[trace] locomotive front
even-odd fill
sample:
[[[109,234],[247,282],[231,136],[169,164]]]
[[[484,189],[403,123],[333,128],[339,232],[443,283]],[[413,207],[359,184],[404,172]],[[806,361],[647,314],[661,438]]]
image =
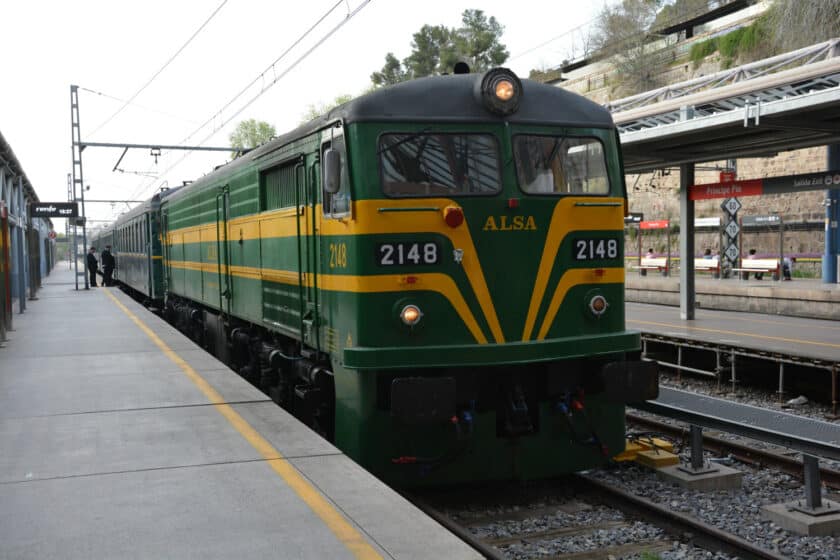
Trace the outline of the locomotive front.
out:
[[[321,288],[334,294],[325,310],[335,383],[335,442],[349,455],[385,479],[405,484],[441,483],[464,480],[543,477],[589,468],[624,450],[624,402],[656,397],[656,367],[639,361],[640,334],[624,329],[623,221],[626,198],[617,134],[607,110],[569,92],[518,78],[506,69],[494,69],[483,75],[444,76],[404,83],[366,96],[349,106],[344,125],[346,158],[324,158],[324,183],[334,194],[323,201],[326,215],[344,192],[338,176],[353,186],[353,200],[344,219],[322,221],[322,250],[329,255],[328,274],[320,276]]]

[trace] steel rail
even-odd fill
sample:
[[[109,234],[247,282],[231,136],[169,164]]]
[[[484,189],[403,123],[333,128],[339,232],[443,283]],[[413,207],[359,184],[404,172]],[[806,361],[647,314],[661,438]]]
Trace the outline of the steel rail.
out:
[[[751,559],[781,560],[785,557],[752,544],[738,536],[727,533],[713,526],[679,512],[674,511],[641,497],[633,495],[623,490],[611,486],[588,475],[580,474],[576,475],[581,487],[597,495],[609,505],[623,511],[630,510],[636,515],[672,534],[682,535],[688,533],[692,534],[693,544],[706,550],[715,551],[722,551],[740,558]]]

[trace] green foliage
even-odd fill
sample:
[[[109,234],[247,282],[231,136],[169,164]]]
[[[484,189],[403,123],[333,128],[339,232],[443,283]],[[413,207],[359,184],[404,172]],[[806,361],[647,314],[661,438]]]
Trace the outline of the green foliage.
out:
[[[412,53],[401,62],[391,53],[387,53],[385,64],[381,70],[371,74],[371,82],[377,87],[395,84],[407,80],[437,74],[451,73],[456,62],[462,61],[468,63],[472,72],[481,72],[504,63],[510,57],[506,47],[500,41],[504,28],[494,17],[487,17],[482,10],[467,9],[462,14],[462,24],[459,28],[425,25],[413,35],[412,46]]]
[[[694,44],[690,52],[690,57],[696,67],[707,56],[717,50],[721,53],[721,66],[727,69],[737,62],[744,63],[763,58],[775,54],[772,48],[772,37],[773,31],[770,27],[768,17],[759,17],[751,25],[739,28],[729,33],[709,40]]]
[[[718,50],[718,42],[716,37],[711,39],[694,43],[691,47],[689,55],[690,60],[693,62],[694,68],[698,67],[706,57],[712,54]]]
[[[345,94],[336,97],[331,103],[322,103],[319,105],[310,104],[307,109],[307,110],[301,117],[300,124],[303,124],[327,113],[334,108],[344,104],[353,99],[353,95]]]
[[[389,52],[386,56],[386,62],[381,71],[372,73],[371,80],[375,86],[382,86],[391,85],[407,80],[407,74],[403,69],[399,60],[395,57],[393,53]]]
[[[640,556],[641,560],[661,560],[661,556],[658,554],[650,552],[642,552]]]
[[[229,136],[230,146],[234,149],[233,155],[244,150],[254,148],[266,142],[276,135],[275,127],[264,121],[258,121],[252,118],[240,122],[235,129]]]

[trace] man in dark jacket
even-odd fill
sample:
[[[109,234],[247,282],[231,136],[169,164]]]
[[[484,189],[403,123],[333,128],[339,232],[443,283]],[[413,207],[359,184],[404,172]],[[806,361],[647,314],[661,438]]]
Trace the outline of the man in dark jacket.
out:
[[[112,254],[110,245],[106,245],[106,248],[102,251],[101,256],[103,267],[103,283],[105,286],[109,286],[113,285],[112,275],[115,267],[115,259]]]
[[[87,255],[87,266],[89,274],[89,281],[90,287],[97,287],[96,277],[96,273],[98,266],[98,261],[95,255],[95,247],[90,247],[89,251]]]

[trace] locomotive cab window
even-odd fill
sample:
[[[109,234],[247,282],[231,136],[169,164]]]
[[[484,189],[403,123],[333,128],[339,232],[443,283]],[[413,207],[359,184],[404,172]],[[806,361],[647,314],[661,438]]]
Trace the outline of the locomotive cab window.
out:
[[[349,178],[347,162],[347,156],[344,138],[339,135],[322,144],[321,155],[321,175],[323,208],[324,216],[338,218],[349,215],[351,204]],[[332,183],[332,188],[328,188],[327,179]]]
[[[391,197],[423,197],[477,195],[492,195],[501,191],[499,146],[495,137],[488,134],[448,134],[419,132],[421,133],[393,133],[380,135],[379,144],[380,169],[383,193]]]
[[[594,138],[526,135],[516,135],[513,140],[514,156],[520,189],[529,194],[573,194],[608,195],[610,188],[604,150],[600,141]]]

